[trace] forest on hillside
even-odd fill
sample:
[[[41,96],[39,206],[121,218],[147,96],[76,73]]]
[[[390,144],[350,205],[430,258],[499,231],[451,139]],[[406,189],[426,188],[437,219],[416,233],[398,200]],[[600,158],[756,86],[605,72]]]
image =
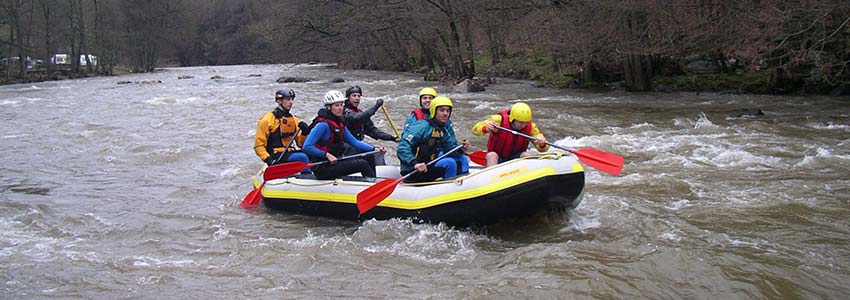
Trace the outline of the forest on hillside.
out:
[[[341,67],[419,72],[428,80],[451,82],[466,78],[508,77],[538,80],[557,87],[618,87],[633,91],[674,90],[733,90],[758,93],[850,93],[850,7],[846,0],[751,0],[739,1],[717,0],[381,0],[325,0],[311,1],[279,0],[0,0],[0,54],[3,60],[0,82],[16,82],[112,74],[118,70],[152,73],[157,67],[238,64],[322,62],[338,63]],[[59,53],[74,59],[61,63],[56,60]]]

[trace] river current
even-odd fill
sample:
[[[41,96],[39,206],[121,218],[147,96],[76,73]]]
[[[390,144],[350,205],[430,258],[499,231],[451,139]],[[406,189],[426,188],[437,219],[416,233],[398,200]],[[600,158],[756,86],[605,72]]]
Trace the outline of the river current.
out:
[[[323,65],[247,65],[164,69],[154,73],[0,86],[0,299],[682,299],[846,299],[850,289],[850,99],[815,96],[780,96],[703,93],[592,93],[535,87],[533,82],[501,79],[482,93],[456,93],[409,73],[342,70]],[[521,99],[533,107],[535,121],[553,143],[573,148],[591,147],[625,156],[623,174],[617,178],[587,167],[584,200],[574,211],[546,213],[484,228],[464,229],[400,220],[353,223],[238,207],[251,188],[250,179],[263,165],[251,150],[257,118],[274,107],[275,79],[286,76],[315,78],[314,82],[286,84],[297,92],[293,112],[304,119],[312,119],[326,90],[362,86],[365,107],[382,97],[398,127],[415,104],[418,90],[429,85],[456,101],[452,117],[459,137],[471,139],[476,150],[486,146],[486,139],[470,134],[471,125]],[[380,112],[373,117],[377,126],[391,133],[389,124]],[[378,142],[390,148],[388,163],[397,164],[392,142]],[[741,110],[762,110],[763,116],[739,115]],[[345,83],[330,82],[339,76]]]

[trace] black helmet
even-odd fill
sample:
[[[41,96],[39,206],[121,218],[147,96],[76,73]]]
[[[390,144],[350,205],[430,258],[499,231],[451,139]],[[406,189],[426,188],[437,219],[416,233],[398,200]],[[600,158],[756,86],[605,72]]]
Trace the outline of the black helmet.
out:
[[[277,91],[276,90],[275,96],[277,99],[278,95],[282,97],[292,97],[294,100],[295,96],[295,92],[289,88],[283,87],[282,88]]]
[[[346,100],[351,94],[355,93],[358,93],[362,95],[362,89],[358,86],[353,86],[347,89],[346,90],[345,94]]]

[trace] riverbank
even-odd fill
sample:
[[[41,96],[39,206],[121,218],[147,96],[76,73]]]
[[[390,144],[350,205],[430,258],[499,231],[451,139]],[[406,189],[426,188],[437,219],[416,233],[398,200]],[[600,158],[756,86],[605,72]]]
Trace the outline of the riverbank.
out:
[[[748,71],[738,66],[726,67],[727,71],[723,72],[706,60],[692,60],[688,62],[667,62],[651,79],[652,92],[714,92],[728,94],[756,94],[799,95],[814,94],[836,96],[850,96],[850,83],[830,85],[822,83],[807,82],[800,78],[785,78],[778,70],[762,69],[758,71]],[[566,70],[549,56],[524,54],[520,53],[504,57],[494,63],[489,55],[481,55],[475,59],[475,67],[481,77],[498,77],[538,81],[543,86],[601,91],[612,90],[626,91],[622,71],[593,65],[586,71],[581,68],[574,70]],[[426,75],[434,71],[425,71]]]
[[[115,66],[105,72],[101,71],[95,71],[89,72],[82,66],[80,71],[74,71],[69,68],[57,68],[51,71],[43,68],[33,69],[28,70],[26,77],[23,77],[18,74],[14,74],[10,76],[6,76],[0,77],[0,85],[19,84],[73,79],[106,76],[118,76],[133,73],[129,67],[123,66]],[[6,74],[4,70],[2,74]]]

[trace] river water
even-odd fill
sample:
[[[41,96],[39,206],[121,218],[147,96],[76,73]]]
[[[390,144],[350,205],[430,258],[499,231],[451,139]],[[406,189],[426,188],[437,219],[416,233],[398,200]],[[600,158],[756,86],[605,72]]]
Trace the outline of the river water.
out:
[[[535,120],[554,143],[574,148],[591,147],[619,154],[627,158],[623,174],[617,178],[587,167],[587,183],[581,206],[570,212],[552,212],[484,228],[464,229],[399,220],[352,223],[273,212],[265,209],[243,210],[238,205],[251,189],[250,178],[263,165],[251,149],[258,116],[274,107],[275,80],[282,76],[312,77],[316,82],[289,84],[297,93],[293,112],[309,119],[316,113],[323,92],[359,84],[365,90],[364,106],[382,97],[399,127],[414,104],[419,88],[434,85],[408,73],[340,70],[321,65],[256,65],[165,69],[156,73],[2,86],[0,96],[0,299],[317,299],[846,299],[850,281],[850,98],[675,93],[665,94],[590,93],[534,87],[533,82],[502,80],[482,93],[444,93],[455,100],[454,122],[460,138],[472,138],[474,148],[485,147],[486,139],[472,136],[468,129],[477,121],[521,98],[533,106]],[[738,109],[762,109],[764,116],[733,116]],[[375,124],[390,132],[388,121],[378,113]],[[330,83],[334,77],[344,78],[346,83]],[[392,150],[387,162],[398,163]],[[158,84],[136,83],[160,79]]]

